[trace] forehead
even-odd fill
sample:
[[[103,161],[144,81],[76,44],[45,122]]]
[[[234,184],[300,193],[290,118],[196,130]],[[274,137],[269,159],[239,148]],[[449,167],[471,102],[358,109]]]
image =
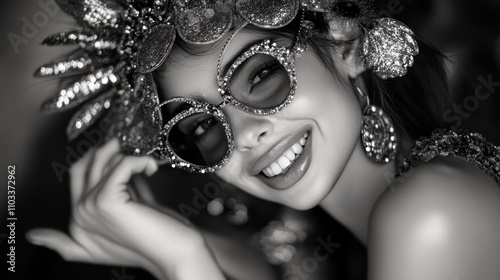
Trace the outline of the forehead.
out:
[[[202,100],[215,104],[221,103],[221,99],[218,93],[217,76],[217,68],[218,60],[224,45],[232,34],[231,33],[210,46],[190,47],[187,51],[178,45],[174,46],[168,58],[163,66],[157,76],[163,94],[162,98],[166,100],[173,97],[185,97]],[[221,64],[222,68],[240,54],[250,43],[271,37],[270,33],[263,30],[259,30],[244,28],[236,34],[227,47],[223,55]]]

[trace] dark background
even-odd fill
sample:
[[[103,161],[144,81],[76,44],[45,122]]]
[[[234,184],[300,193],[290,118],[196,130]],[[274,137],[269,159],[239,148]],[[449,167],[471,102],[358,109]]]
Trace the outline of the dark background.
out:
[[[72,20],[61,12],[48,16],[37,1],[18,0],[14,1],[2,1],[0,12],[0,92],[1,131],[0,144],[0,158],[5,191],[0,191],[0,224],[0,252],[3,261],[8,252],[6,221],[7,166],[16,164],[16,274],[8,272],[9,279],[151,279],[150,275],[138,269],[92,265],[65,262],[54,252],[29,244],[24,237],[26,230],[40,226],[66,229],[69,216],[69,203],[68,178],[66,173],[59,181],[53,167],[54,162],[65,164],[68,160],[75,161],[68,151],[82,149],[78,141],[68,145],[64,133],[67,122],[71,116],[71,112],[52,116],[39,115],[39,106],[49,95],[55,92],[56,80],[33,78],[33,72],[39,66],[67,51],[67,47],[40,47],[40,42],[49,35],[56,32],[70,30],[74,27]],[[500,1],[491,0],[459,1],[446,0],[402,1],[379,1],[381,13],[402,19],[418,34],[441,48],[450,58],[448,65],[455,105],[465,107],[465,113],[450,113],[454,118],[450,125],[479,132],[496,144],[500,144],[500,107],[499,86],[491,88],[489,96],[483,100],[474,99],[474,88],[481,84],[482,79],[500,82],[500,20]],[[276,274],[285,279],[293,263],[300,266],[318,244],[316,239],[329,237],[341,246],[324,262],[320,262],[317,269],[310,273],[308,279],[364,279],[366,266],[365,250],[349,233],[319,209],[299,212],[252,198],[230,187],[225,187],[223,195],[230,209],[234,201],[244,204],[248,209],[248,222],[243,225],[231,224],[228,220],[231,210],[215,218],[202,209],[198,215],[192,215],[192,220],[203,228],[221,235],[230,240],[248,245],[248,249],[259,254],[261,230],[272,221],[298,221],[307,237],[304,241],[297,241],[292,245],[297,251],[291,261],[279,266],[270,265]],[[151,182],[163,203],[176,209],[182,203],[192,205],[193,188],[202,189],[211,178],[204,176],[193,176],[165,168],[164,172],[154,176]],[[38,22],[38,27],[23,35],[25,20]],[[9,32],[22,36],[24,41],[15,47],[9,39]],[[8,265],[4,260],[0,266],[1,275],[7,272]],[[176,182],[183,182],[181,189]],[[50,0],[40,2],[54,4]],[[246,252],[232,252],[237,255]]]

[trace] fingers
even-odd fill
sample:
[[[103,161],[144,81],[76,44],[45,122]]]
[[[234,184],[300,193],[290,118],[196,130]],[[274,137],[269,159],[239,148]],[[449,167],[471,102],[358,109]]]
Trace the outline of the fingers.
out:
[[[121,159],[122,155],[119,154],[120,148],[119,141],[115,138],[108,142],[99,149],[93,148],[75,163],[71,166],[70,175],[71,200],[74,208],[78,202],[88,191],[96,186],[103,176],[103,169],[110,166],[110,161],[115,157],[118,159],[113,163],[115,164]]]
[[[127,189],[127,185],[134,174],[144,173],[149,176],[156,172],[158,168],[157,162],[151,157],[135,157],[129,156],[122,159],[110,173],[108,179],[103,185],[98,195],[100,200],[106,200],[110,198],[115,198],[119,197],[121,201],[131,199]]]
[[[72,198],[73,214],[77,223],[84,225],[84,220],[93,220],[88,218],[99,213],[99,210],[109,209],[115,209],[112,202],[126,202],[132,199],[133,193],[128,189],[128,184],[134,174],[142,173],[153,174],[158,168],[155,160],[150,157],[139,157],[125,156],[120,153],[120,145],[118,139],[113,139],[98,149],[94,149],[77,162],[72,169],[71,185],[72,191]]]
[[[114,138],[108,142],[98,149],[96,150],[94,159],[93,160],[88,168],[88,178],[87,189],[94,188],[99,182],[105,173],[105,169],[108,169],[115,164],[120,160],[122,156],[120,153],[120,144],[118,138]]]
[[[88,262],[93,261],[89,253],[82,247],[70,237],[64,233],[57,230],[45,228],[39,228],[28,231],[26,235],[27,239],[33,244],[46,247],[59,253],[64,260],[71,261],[77,261]]]
[[[87,181],[88,171],[88,167],[94,157],[95,149],[93,149],[87,153],[71,166],[70,173],[70,185],[71,201],[73,206],[75,206],[84,192]]]
[[[154,205],[158,204],[154,195],[153,191],[152,191],[150,186],[146,181],[144,177],[145,176],[137,175],[132,178],[133,185],[132,183],[133,188],[137,194],[138,199],[143,202],[150,205]]]
[[[124,154],[118,153],[111,157],[108,163],[108,165],[107,163],[102,171],[103,176],[105,176],[105,174],[109,174],[110,170],[113,170],[116,166],[125,156]]]

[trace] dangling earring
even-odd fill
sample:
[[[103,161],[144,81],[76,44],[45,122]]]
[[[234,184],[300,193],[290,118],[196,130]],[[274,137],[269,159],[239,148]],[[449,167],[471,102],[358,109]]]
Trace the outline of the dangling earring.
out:
[[[354,85],[355,88],[362,98],[366,100],[366,105],[363,111],[363,122],[361,132],[361,138],[366,154],[376,162],[379,163],[387,163],[394,159],[397,151],[397,138],[393,124],[391,120],[380,107],[374,105],[370,105],[369,97],[358,87]]]

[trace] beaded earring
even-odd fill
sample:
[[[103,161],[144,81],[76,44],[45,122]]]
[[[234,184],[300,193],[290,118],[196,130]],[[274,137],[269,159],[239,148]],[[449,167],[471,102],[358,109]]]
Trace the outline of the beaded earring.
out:
[[[366,101],[366,105],[363,110],[361,137],[362,142],[366,155],[378,163],[388,163],[394,159],[397,151],[397,138],[392,121],[380,107],[370,104],[369,97],[358,87],[354,85],[355,89],[362,98]]]

